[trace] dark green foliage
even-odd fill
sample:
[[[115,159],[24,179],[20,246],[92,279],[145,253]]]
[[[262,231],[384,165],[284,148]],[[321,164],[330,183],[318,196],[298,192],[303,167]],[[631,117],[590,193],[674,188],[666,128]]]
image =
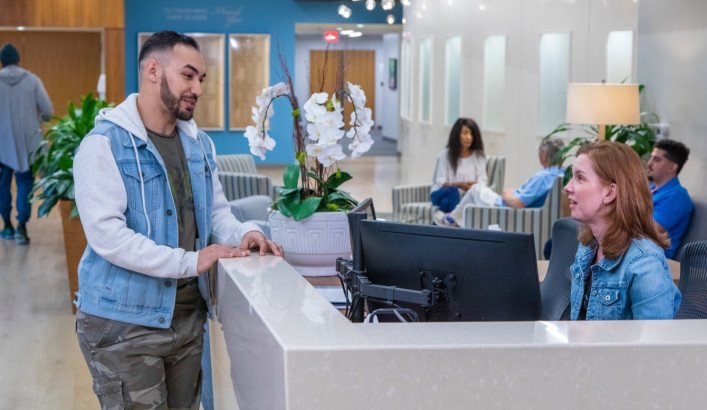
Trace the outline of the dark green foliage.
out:
[[[60,118],[55,116],[55,122],[44,136],[44,140],[34,154],[32,168],[34,173],[40,177],[34,184],[31,193],[33,202],[42,201],[38,209],[39,217],[47,215],[60,199],[74,200],[73,162],[76,151],[82,140],[93,127],[95,118],[100,109],[110,106],[106,101],[97,99],[90,93],[81,98],[81,105],[78,109],[73,102],[69,102],[68,115]],[[72,211],[72,218],[78,214],[75,205]]]
[[[308,171],[308,176],[315,181],[321,192],[314,192],[303,187],[298,187],[298,180],[300,176],[300,166],[296,164],[291,164],[284,169],[283,176],[284,187],[277,187],[278,198],[272,208],[279,211],[284,215],[298,221],[304,219],[319,211],[345,211],[354,207],[358,203],[348,193],[338,190],[339,186],[352,178],[349,174],[338,169],[326,179],[321,179],[315,170]]]

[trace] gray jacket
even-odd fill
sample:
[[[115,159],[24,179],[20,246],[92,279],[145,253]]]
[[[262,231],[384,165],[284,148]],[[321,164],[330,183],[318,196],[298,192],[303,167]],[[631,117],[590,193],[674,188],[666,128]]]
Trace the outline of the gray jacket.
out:
[[[0,162],[18,172],[23,172],[30,169],[29,156],[40,144],[42,137],[39,120],[50,121],[53,111],[53,107],[48,95],[40,79],[34,73],[13,64],[0,69],[0,148]]]

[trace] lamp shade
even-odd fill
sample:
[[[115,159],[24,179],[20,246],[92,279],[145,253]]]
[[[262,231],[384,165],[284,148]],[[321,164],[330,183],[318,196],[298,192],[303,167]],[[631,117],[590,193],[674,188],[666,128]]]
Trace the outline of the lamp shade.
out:
[[[573,124],[640,124],[639,94],[638,85],[622,84],[590,83],[570,83],[568,89],[566,117],[566,122]]]

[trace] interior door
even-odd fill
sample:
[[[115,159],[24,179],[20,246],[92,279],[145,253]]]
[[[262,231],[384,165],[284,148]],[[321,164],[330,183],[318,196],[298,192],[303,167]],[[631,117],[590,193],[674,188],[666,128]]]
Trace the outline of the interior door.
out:
[[[78,103],[81,96],[91,92],[96,93],[96,87],[101,68],[101,32],[72,31],[0,31],[0,45],[9,42],[13,43],[20,53],[20,61],[19,65],[36,74],[42,81],[51,99],[54,106],[55,115],[60,116],[66,115],[69,101]]]
[[[310,94],[324,91],[330,94],[335,88],[340,66],[339,62],[343,52],[345,60],[345,80],[361,86],[366,96],[366,105],[375,115],[375,50],[354,50],[340,51],[310,50],[310,57],[309,86]],[[352,108],[351,103],[347,101],[344,106],[344,121],[347,128]]]

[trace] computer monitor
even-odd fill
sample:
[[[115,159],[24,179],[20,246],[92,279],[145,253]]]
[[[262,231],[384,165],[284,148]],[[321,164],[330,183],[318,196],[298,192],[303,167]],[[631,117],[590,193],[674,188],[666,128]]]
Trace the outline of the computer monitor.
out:
[[[373,220],[377,219],[375,211],[373,204],[372,198],[369,197],[362,200],[353,208],[348,213],[362,213],[366,214],[367,218],[365,219]]]
[[[424,289],[435,290],[445,298],[442,302],[426,308],[410,303],[395,303],[400,307],[414,309],[423,321],[531,321],[540,319],[541,302],[538,282],[537,265],[532,234],[482,230],[460,229],[434,226],[363,220],[359,224],[362,248],[364,274],[372,284],[394,286],[390,294],[400,288],[420,291]],[[374,308],[385,305],[373,302]]]

